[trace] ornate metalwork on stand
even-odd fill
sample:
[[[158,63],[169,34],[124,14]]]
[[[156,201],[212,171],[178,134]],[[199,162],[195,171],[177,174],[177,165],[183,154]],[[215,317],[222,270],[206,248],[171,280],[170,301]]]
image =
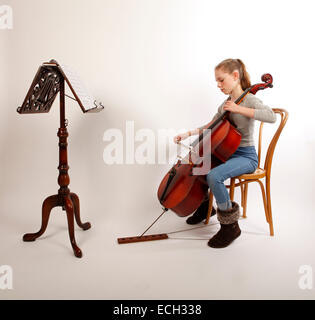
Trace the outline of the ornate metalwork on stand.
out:
[[[21,107],[16,110],[20,113],[45,113],[49,112],[52,105],[54,101],[56,96],[60,90],[60,85],[61,75],[56,69],[49,66],[41,66],[38,71],[31,86],[27,95]]]

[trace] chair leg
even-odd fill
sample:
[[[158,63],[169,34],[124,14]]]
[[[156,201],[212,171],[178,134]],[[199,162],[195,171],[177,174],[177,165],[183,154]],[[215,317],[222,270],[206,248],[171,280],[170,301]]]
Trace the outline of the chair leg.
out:
[[[248,183],[245,183],[244,188],[244,192],[242,196],[243,198],[243,218],[244,218],[248,217],[246,216],[247,206],[247,201],[248,187]]]
[[[245,185],[241,184],[242,180],[240,179],[238,179],[238,180],[240,184],[241,194],[241,204],[242,208],[244,204],[244,186]]]
[[[210,219],[213,205],[213,194],[210,190],[209,197],[209,206],[207,216],[205,223],[206,224],[208,224]]]
[[[255,180],[259,183],[261,190],[263,201],[265,213],[266,220],[269,225],[269,216],[267,202],[266,198],[266,194],[265,189],[263,183],[259,180]]]
[[[230,183],[230,198],[232,202],[234,200],[234,196],[235,182],[235,178],[231,178]]]
[[[270,178],[266,177],[266,191],[267,201],[268,215],[268,219],[270,232],[270,236],[273,236],[274,234],[273,224],[272,215],[271,201],[270,186]]]

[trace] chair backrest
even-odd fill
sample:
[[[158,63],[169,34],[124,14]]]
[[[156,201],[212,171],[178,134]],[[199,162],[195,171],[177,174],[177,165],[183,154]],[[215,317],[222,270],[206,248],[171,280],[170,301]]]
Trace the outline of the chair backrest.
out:
[[[287,121],[289,114],[285,109],[275,108],[271,109],[281,117],[279,125],[272,138],[270,142],[267,150],[265,159],[264,168],[266,172],[267,177],[269,177],[271,169],[272,162],[274,151],[280,135]],[[262,131],[264,122],[262,122],[261,121],[259,130],[258,151],[258,167],[260,167],[261,154],[262,138]]]

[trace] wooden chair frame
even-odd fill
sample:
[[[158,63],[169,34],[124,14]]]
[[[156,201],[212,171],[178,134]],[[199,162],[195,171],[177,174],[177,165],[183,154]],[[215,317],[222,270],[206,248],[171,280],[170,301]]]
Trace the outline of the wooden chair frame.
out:
[[[258,182],[260,186],[263,200],[266,219],[267,223],[269,224],[270,236],[274,235],[273,221],[272,216],[271,198],[270,187],[271,169],[274,151],[280,135],[287,121],[289,114],[285,109],[274,108],[273,111],[281,117],[280,123],[270,143],[266,153],[264,168],[260,168],[262,140],[262,131],[264,122],[260,123],[258,143],[258,167],[254,173],[241,175],[230,179],[230,185],[225,186],[230,189],[230,197],[233,202],[235,187],[241,187],[241,205],[243,209],[243,218],[246,218],[247,204],[248,184],[252,182]],[[209,223],[211,213],[213,204],[213,194],[210,190],[209,199],[209,209],[205,224]],[[262,181],[260,181],[265,177],[265,187]],[[237,178],[238,183],[234,183]]]

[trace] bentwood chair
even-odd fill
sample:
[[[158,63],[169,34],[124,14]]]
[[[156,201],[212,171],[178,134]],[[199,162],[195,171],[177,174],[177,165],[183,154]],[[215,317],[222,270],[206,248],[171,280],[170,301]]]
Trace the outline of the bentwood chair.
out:
[[[263,122],[260,123],[258,143],[258,166],[254,173],[248,174],[244,174],[230,179],[230,185],[225,186],[230,189],[230,196],[231,200],[234,200],[234,193],[235,187],[241,187],[241,205],[243,209],[243,218],[246,218],[247,204],[248,184],[252,182],[258,182],[261,189],[265,213],[267,223],[269,224],[270,236],[274,235],[272,215],[271,198],[270,188],[271,170],[272,162],[274,151],[280,135],[287,121],[289,114],[285,109],[272,109],[275,113],[281,117],[279,125],[269,144],[265,158],[264,168],[260,167],[262,139]],[[207,217],[205,223],[208,224],[213,204],[213,195],[210,190],[209,199],[209,208]],[[265,178],[265,188],[262,181],[260,181]],[[234,183],[237,178],[238,183]]]

